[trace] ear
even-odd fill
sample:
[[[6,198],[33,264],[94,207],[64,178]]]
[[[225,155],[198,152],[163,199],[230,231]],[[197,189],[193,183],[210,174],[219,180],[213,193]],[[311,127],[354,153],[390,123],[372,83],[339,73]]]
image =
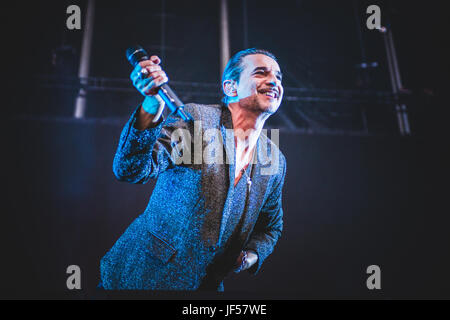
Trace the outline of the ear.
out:
[[[237,95],[237,86],[235,81],[233,80],[225,80],[222,85],[224,94],[229,97],[236,97]]]

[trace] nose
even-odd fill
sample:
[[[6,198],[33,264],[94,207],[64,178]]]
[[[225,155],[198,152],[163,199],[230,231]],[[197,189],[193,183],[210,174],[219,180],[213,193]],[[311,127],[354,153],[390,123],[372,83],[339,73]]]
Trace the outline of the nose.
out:
[[[268,84],[274,87],[278,85],[282,86],[281,85],[281,80],[278,79],[276,74],[272,72],[271,72],[268,74],[267,83]]]

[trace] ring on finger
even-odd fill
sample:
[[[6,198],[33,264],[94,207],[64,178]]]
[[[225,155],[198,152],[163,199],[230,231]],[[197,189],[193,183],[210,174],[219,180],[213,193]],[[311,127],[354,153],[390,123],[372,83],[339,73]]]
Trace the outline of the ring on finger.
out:
[[[143,68],[139,73],[140,78],[143,79],[147,77],[149,73],[147,69]]]

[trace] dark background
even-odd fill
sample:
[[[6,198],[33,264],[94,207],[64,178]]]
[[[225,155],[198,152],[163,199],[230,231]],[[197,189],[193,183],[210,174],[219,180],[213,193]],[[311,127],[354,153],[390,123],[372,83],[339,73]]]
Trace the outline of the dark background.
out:
[[[447,25],[443,1],[412,2],[404,1],[247,1],[247,33],[244,29],[243,1],[229,0],[231,52],[248,47],[265,47],[277,56],[284,75],[283,83],[286,88],[373,90],[390,91],[390,85],[382,39],[379,33],[365,29],[365,8],[370,4],[379,4],[383,18],[392,23],[404,87],[411,91],[407,99],[413,135],[399,136],[392,105],[367,104],[369,128],[364,134],[327,134],[285,129],[276,115],[267,122],[270,127],[281,127],[280,147],[287,159],[288,168],[284,190],[285,230],[274,252],[265,263],[261,273],[254,278],[246,274],[232,275],[224,281],[227,297],[307,298],[450,298],[450,276],[448,182],[446,153],[449,145],[446,138],[448,75]],[[112,161],[121,129],[130,113],[142,98],[137,92],[95,91],[89,93],[86,119],[76,120],[71,117],[77,89],[43,85],[42,76],[76,77],[83,31],[68,31],[65,26],[67,5],[77,4],[85,11],[86,1],[43,1],[26,4],[9,4],[2,12],[4,38],[8,77],[3,79],[5,121],[2,127],[3,146],[1,175],[5,186],[2,199],[0,298],[47,297],[91,298],[96,296],[99,260],[128,226],[145,208],[154,183],[133,185],[117,182],[112,173]],[[166,16],[165,39],[161,39],[161,1],[97,1],[90,76],[127,80],[131,69],[123,54],[129,44],[138,43],[162,57],[165,70],[173,81],[209,83],[211,96],[181,90],[184,102],[215,103],[219,97],[219,9],[216,1],[167,1],[165,5]],[[324,125],[355,129],[360,125],[342,116],[320,116],[325,112],[349,112],[346,104],[300,102],[302,108]],[[80,265],[82,272],[82,291],[70,293],[66,287],[66,267],[72,264]],[[381,290],[369,291],[366,286],[366,268],[373,263],[381,267]],[[366,61],[378,61],[379,67],[371,71],[369,82],[361,86],[360,71],[355,65],[363,62],[361,42]],[[354,13],[355,3],[362,28],[362,43],[358,35]],[[281,107],[289,114],[292,103],[284,102]],[[57,60],[51,60],[55,51]]]

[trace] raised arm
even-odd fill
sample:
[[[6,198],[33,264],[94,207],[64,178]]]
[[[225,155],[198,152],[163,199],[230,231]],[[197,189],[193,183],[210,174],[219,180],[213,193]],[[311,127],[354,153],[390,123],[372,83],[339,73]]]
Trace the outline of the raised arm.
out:
[[[152,56],[149,60],[143,61],[136,65],[130,76],[133,84],[140,93],[145,96],[143,103],[136,109],[122,131],[118,147],[114,158],[113,167],[113,171],[118,180],[134,183],[145,183],[151,178],[157,177],[159,173],[175,165],[175,161],[172,157],[172,152],[175,146],[172,145],[171,137],[173,131],[180,128],[189,130],[189,125],[174,115],[169,115],[165,120],[162,114],[164,107],[164,102],[157,94],[159,86],[167,82],[168,78],[159,65],[161,61],[157,56]],[[146,75],[142,76],[144,70]]]

